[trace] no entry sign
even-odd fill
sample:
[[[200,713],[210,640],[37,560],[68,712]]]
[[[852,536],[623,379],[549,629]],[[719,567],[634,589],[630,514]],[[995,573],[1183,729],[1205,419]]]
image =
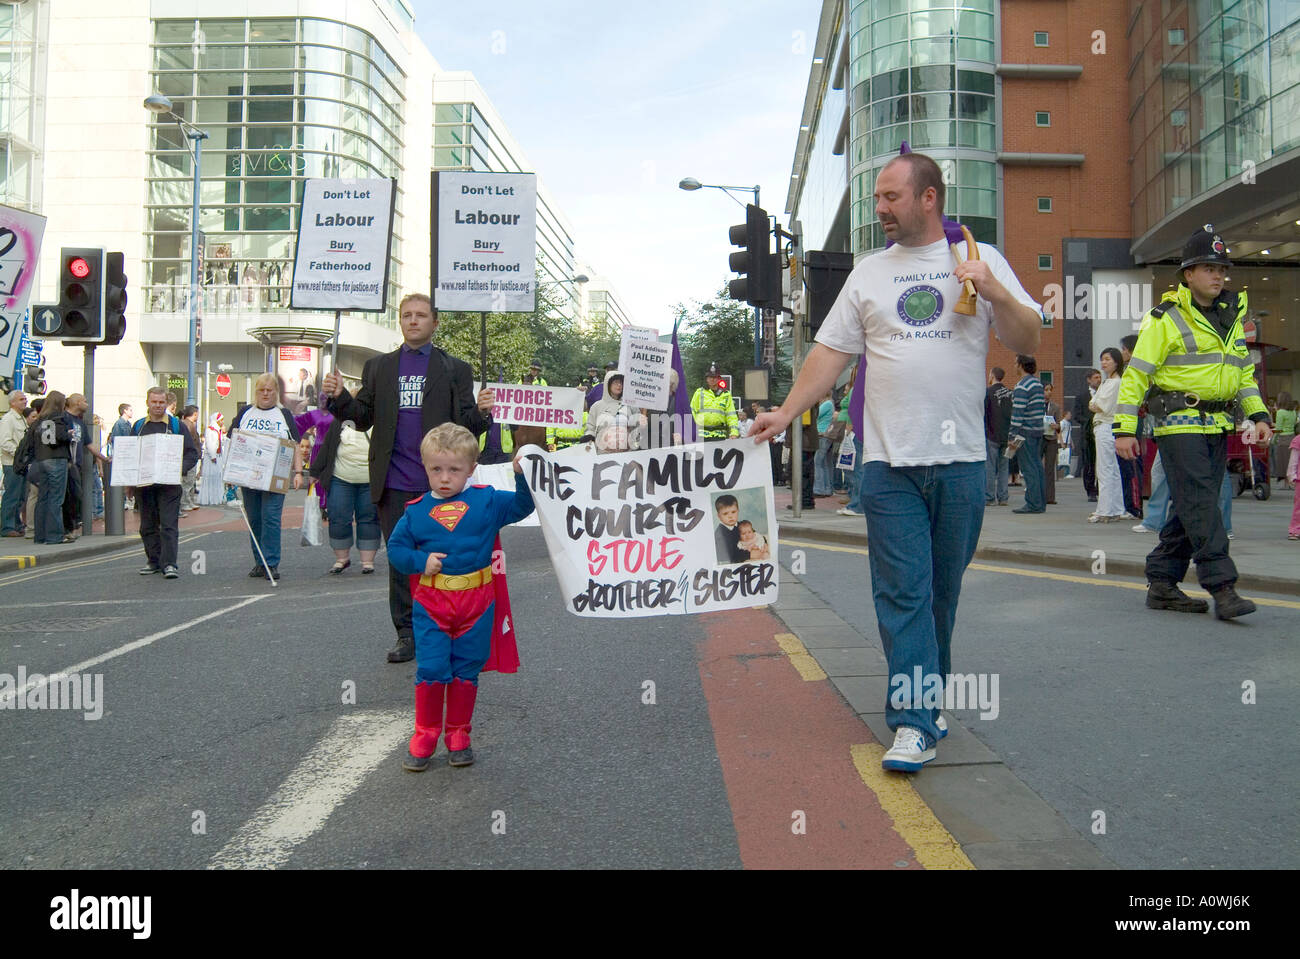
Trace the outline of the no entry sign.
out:
[[[232,383],[230,377],[226,374],[222,373],[217,376],[215,382],[215,387],[217,392],[220,397],[224,398],[230,395],[232,388]]]

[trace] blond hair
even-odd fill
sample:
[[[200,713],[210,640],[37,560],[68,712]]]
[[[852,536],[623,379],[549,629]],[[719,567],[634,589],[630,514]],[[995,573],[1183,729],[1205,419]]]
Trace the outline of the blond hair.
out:
[[[476,463],[479,450],[478,440],[471,431],[462,426],[452,423],[444,423],[427,432],[421,441],[420,450],[422,461],[427,465],[433,455],[439,453],[450,453],[471,461]]]
[[[275,387],[278,395],[280,386],[279,379],[276,374],[269,372],[264,372],[258,376],[254,382],[254,391],[261,388],[265,385],[269,385]]]

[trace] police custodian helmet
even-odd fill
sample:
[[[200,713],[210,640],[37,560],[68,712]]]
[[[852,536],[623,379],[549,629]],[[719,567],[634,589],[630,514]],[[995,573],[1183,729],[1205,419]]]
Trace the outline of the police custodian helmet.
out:
[[[1208,223],[1190,237],[1184,247],[1179,270],[1203,263],[1215,263],[1229,267],[1233,264],[1228,257],[1226,245],[1220,236],[1215,232],[1212,224]]]

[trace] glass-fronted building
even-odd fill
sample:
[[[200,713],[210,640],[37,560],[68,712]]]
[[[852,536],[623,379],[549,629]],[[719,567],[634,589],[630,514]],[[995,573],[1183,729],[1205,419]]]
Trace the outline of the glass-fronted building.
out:
[[[402,219],[405,206],[401,183],[404,110],[407,96],[405,75],[373,35],[348,24],[306,17],[282,19],[205,19],[161,20],[154,22],[152,86],[173,100],[173,112],[208,133],[202,151],[199,228],[204,235],[204,316],[225,312],[274,314],[288,309],[299,208],[305,180],[313,177],[398,178],[387,313],[374,319],[393,328],[403,278]],[[193,167],[189,144],[175,121],[155,116],[150,129],[144,292],[150,313],[186,312],[190,269],[189,241]]]
[[[886,240],[875,217],[872,195],[876,176],[906,140],[914,150],[931,155],[942,167],[948,187],[945,211],[968,226],[978,241],[997,242],[998,198],[996,152],[998,147],[994,93],[996,27],[993,0],[850,0],[848,6],[850,175],[852,246],[854,254],[882,248]]]
[[[433,169],[507,173],[535,172],[482,88],[469,72],[439,73],[434,80]],[[579,298],[573,278],[575,274],[574,240],[571,228],[539,177],[537,211],[537,259],[542,281],[553,286],[556,300],[566,303],[568,316],[578,316]]]
[[[49,9],[48,0],[30,0],[22,4],[0,3],[0,203],[33,212],[39,212],[43,179],[42,144],[44,133],[44,96]]]

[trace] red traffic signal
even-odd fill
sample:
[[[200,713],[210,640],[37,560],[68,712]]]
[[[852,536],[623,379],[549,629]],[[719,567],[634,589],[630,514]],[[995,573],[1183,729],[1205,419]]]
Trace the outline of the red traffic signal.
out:
[[[729,375],[718,375],[718,388],[723,391],[730,391],[731,382]]]
[[[91,270],[90,265],[86,259],[80,256],[76,256],[69,260],[67,268],[69,273],[73,276],[79,279],[84,279],[90,274]]]

